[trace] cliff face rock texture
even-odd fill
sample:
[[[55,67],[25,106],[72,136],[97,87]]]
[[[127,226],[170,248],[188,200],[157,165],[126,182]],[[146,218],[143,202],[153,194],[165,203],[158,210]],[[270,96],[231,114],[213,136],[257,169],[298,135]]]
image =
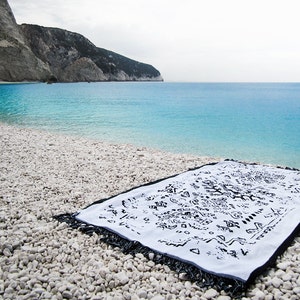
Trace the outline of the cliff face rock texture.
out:
[[[9,81],[20,81],[29,80],[27,81],[46,80],[50,75],[50,71],[49,66],[37,58],[26,44],[23,34],[20,31],[13,14],[6,0],[1,0],[0,3],[0,80]]]
[[[97,47],[82,35],[65,30],[34,25],[22,24],[20,28],[31,49],[38,58],[49,65],[51,71],[58,81],[68,82],[71,81],[92,81],[115,80],[161,80],[160,73],[152,66],[135,61],[113,52]]]
[[[80,34],[57,28],[52,28],[27,24],[17,25],[12,12],[6,0],[0,0],[0,80],[5,81],[21,81],[28,80],[68,82],[89,81],[163,81],[160,72],[150,65],[138,62],[108,50],[97,47],[87,39]]]

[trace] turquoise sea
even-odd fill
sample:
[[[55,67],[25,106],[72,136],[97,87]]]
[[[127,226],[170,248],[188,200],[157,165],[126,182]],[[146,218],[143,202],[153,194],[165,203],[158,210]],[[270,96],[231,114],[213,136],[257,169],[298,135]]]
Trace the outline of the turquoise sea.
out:
[[[0,85],[0,122],[82,136],[89,138],[156,148],[178,153],[186,153],[244,160],[259,161],[265,163],[277,164],[300,168],[300,83],[186,83],[150,82],[101,82],[103,83],[34,84]]]

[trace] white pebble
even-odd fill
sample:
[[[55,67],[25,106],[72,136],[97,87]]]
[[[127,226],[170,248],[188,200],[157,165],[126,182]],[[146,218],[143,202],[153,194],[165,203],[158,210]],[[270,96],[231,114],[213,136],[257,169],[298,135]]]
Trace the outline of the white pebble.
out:
[[[10,257],[12,254],[10,250],[8,249],[10,248],[5,248],[3,251],[3,255],[7,257]]]
[[[115,277],[119,280],[122,285],[124,285],[128,283],[129,282],[129,278],[125,272],[119,272],[121,273],[117,273]]]
[[[293,292],[298,295],[300,295],[300,287],[298,286],[293,288]]]
[[[152,252],[148,254],[149,259],[152,260],[153,260],[155,255],[154,256],[154,252],[153,254]]]
[[[282,275],[281,279],[284,281],[289,281],[293,278],[292,277],[290,273],[284,273],[286,274]]]
[[[281,262],[277,264],[277,267],[282,270],[285,270],[289,267],[290,263],[288,262]]]
[[[208,299],[212,299],[218,295],[218,292],[214,289],[210,289],[208,290],[204,293],[204,297]]]
[[[179,275],[179,279],[184,280],[186,280],[188,277],[186,273],[180,273]]]
[[[143,289],[142,289],[138,291],[137,294],[139,298],[142,298],[147,299],[147,292]]]
[[[277,289],[276,288],[274,292],[273,290],[273,295],[275,300],[281,300],[282,298],[283,293],[279,290]]]
[[[284,282],[282,287],[284,288],[282,289],[291,290],[293,289],[292,283],[288,281],[286,281]]]
[[[12,294],[14,291],[14,289],[10,287],[9,287],[5,289],[5,294]]]
[[[143,254],[139,253],[135,254],[135,257],[142,260],[145,260],[145,258]]]
[[[118,268],[115,262],[110,262],[108,265],[109,270],[112,272],[117,272]]]
[[[155,296],[150,299],[152,300],[165,300],[165,298],[161,295],[155,295]]]
[[[276,271],[275,275],[280,278],[285,274],[285,271],[281,269],[280,269]]]
[[[140,272],[144,272],[145,270],[144,265],[140,263],[137,267],[137,270]]]
[[[261,300],[265,299],[265,295],[263,291],[257,290],[255,294],[255,298],[253,299],[257,300]]]
[[[156,264],[152,261],[148,261],[147,264],[150,268],[154,267],[155,265]]]
[[[96,288],[92,285],[89,285],[88,288],[89,292],[93,292],[95,289]]]
[[[226,296],[222,295],[220,296],[215,300],[231,300],[231,297],[230,296]]]
[[[186,281],[184,285],[185,285],[185,288],[189,290],[189,288],[190,290],[192,285],[190,281]]]
[[[284,282],[279,278],[277,277],[273,277],[271,281],[273,286],[277,288]]]

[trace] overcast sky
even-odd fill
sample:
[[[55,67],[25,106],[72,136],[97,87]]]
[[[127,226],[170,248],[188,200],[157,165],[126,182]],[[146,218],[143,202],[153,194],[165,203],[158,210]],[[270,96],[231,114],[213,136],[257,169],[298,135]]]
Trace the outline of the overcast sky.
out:
[[[8,0],[18,23],[28,23],[61,28],[81,33],[99,47],[105,48],[139,61],[151,64],[159,70],[166,81],[220,81],[224,82],[241,81],[300,81],[300,0],[295,0]]]

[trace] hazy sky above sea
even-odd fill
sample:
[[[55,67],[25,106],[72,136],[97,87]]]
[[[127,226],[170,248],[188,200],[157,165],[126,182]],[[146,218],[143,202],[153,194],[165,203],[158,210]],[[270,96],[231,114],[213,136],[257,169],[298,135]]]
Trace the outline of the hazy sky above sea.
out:
[[[111,50],[136,60],[151,64],[159,70],[166,81],[294,81],[300,81],[300,40],[299,36],[300,20],[300,0],[294,0],[142,0],[8,0],[18,23],[28,23],[54,27],[58,27],[83,34],[97,46]]]

